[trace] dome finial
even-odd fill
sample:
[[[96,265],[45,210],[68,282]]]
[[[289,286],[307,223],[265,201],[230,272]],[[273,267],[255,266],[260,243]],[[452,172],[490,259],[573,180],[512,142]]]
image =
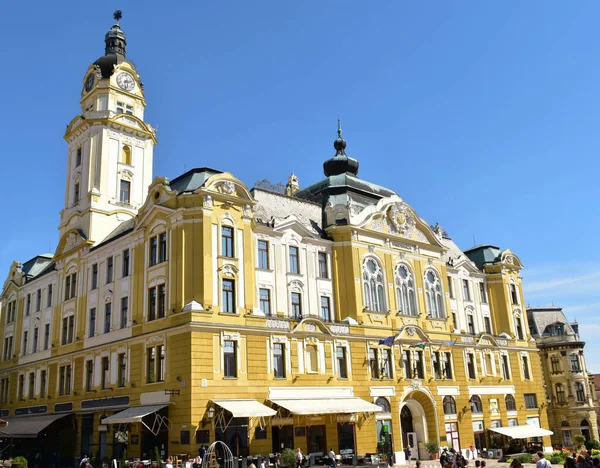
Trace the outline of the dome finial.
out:
[[[123,15],[121,10],[117,10],[113,13],[113,17],[115,20],[117,25],[119,25],[119,22]]]
[[[105,36],[105,55],[114,54],[120,55],[124,58],[126,54],[126,38],[125,33],[120,29],[119,22],[123,15],[121,10],[117,10],[113,13],[113,17],[116,22],[109,30]]]
[[[336,156],[339,155],[345,155],[346,142],[342,137],[341,119],[338,116],[338,127],[337,131],[338,137],[334,142],[334,147],[336,151]]]

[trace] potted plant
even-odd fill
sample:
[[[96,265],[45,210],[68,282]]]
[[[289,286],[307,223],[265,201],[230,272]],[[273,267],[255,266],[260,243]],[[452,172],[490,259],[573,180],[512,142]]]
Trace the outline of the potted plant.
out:
[[[11,466],[14,467],[27,467],[28,463],[27,459],[23,456],[18,456],[11,459]]]
[[[425,447],[427,451],[430,455],[431,459],[438,459],[439,455],[439,444],[437,440],[430,440],[426,442]]]
[[[581,448],[584,444],[586,440],[585,436],[581,435],[575,435],[573,438],[575,443],[576,443],[578,448]]]

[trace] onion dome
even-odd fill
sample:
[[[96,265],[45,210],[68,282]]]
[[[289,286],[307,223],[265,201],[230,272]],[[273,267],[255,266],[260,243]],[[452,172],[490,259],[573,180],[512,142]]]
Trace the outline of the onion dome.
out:
[[[116,22],[105,35],[105,54],[93,63],[99,67],[103,78],[109,78],[114,71],[115,65],[125,62],[126,50],[126,35],[120,27],[119,22],[122,17],[121,9],[114,12],[113,16]],[[134,66],[130,61],[126,61],[131,65]]]
[[[349,173],[356,176],[359,168],[359,164],[357,160],[347,156],[345,152],[346,146],[346,142],[342,137],[342,132],[340,119],[338,119],[338,137],[334,142],[334,146],[336,153],[334,157],[328,160],[323,164],[324,172],[327,177],[340,174]]]

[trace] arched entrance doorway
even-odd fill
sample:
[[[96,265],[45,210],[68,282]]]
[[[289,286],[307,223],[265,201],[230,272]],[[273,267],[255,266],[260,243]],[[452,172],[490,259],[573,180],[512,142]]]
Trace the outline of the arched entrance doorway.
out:
[[[590,440],[591,438],[590,425],[589,420],[585,419],[581,421],[581,434],[587,439],[585,440]]]
[[[433,399],[425,390],[415,390],[409,391],[400,404],[400,426],[402,445],[404,451],[409,444],[411,448],[411,457],[414,459],[427,459],[429,456],[424,444],[429,440],[439,440],[439,431],[437,415]]]

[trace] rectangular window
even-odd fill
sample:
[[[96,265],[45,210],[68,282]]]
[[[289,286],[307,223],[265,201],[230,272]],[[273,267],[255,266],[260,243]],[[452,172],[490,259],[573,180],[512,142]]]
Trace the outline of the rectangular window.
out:
[[[38,350],[39,333],[39,329],[36,327],[34,328],[33,341],[33,347],[32,349],[33,353],[37,352]]]
[[[23,346],[22,355],[27,355],[28,353],[28,331],[24,331],[23,334]]]
[[[299,251],[298,247],[294,246],[290,246],[289,249],[289,273],[295,274],[299,274],[300,273],[299,264]]]
[[[6,362],[6,360],[10,360],[12,357],[12,353],[13,337],[9,336],[5,338],[4,345],[4,349],[3,358]]]
[[[538,407],[537,401],[537,397],[535,393],[527,393],[529,394],[524,394],[525,404],[526,409],[537,409]]]
[[[435,379],[442,379],[442,374],[440,352],[433,352],[432,355],[432,363],[433,371]]]
[[[80,198],[80,184],[78,183],[74,183],[73,203],[76,204],[79,202]]]
[[[558,356],[552,356],[551,359],[551,365],[552,373],[559,373],[562,371],[560,363],[560,360]]]
[[[235,313],[235,293],[234,288],[235,284],[233,280],[224,279],[222,282],[222,294],[223,312],[230,313]]]
[[[157,264],[158,262],[158,237],[154,237],[150,238],[149,243],[149,266],[153,266]]]
[[[65,282],[65,301],[73,298],[76,297],[76,273],[74,273],[67,276]]]
[[[124,297],[122,298],[121,299],[121,305],[120,324],[120,328],[122,329],[127,327],[128,319],[128,297]]]
[[[78,167],[81,166],[82,160],[82,149],[83,148],[79,147],[76,152],[76,166],[74,167]]]
[[[503,354],[501,357],[502,369],[502,375],[505,380],[510,380],[510,367],[509,363],[508,356]]]
[[[453,280],[451,276],[448,276],[447,278],[447,282],[449,294],[450,298],[454,299],[455,298],[454,293],[453,284]]]
[[[111,256],[107,258],[106,280],[106,284],[112,283],[113,281],[114,274],[113,261],[113,257]]]
[[[116,110],[117,114],[122,114],[124,113],[125,105],[123,102],[117,101],[117,103]]]
[[[166,233],[163,233],[158,236],[159,254],[159,263],[165,262],[167,259],[167,237]]]
[[[158,292],[158,307],[157,314],[158,318],[164,318],[166,315],[166,297],[165,290],[166,292],[165,284],[162,284],[157,286]]]
[[[123,203],[129,204],[130,202],[130,194],[131,182],[126,180],[120,180],[119,201]]]
[[[522,360],[523,378],[526,380],[530,380],[530,373],[528,360],[527,356],[522,356]]]
[[[156,347],[152,347],[147,349],[147,367],[146,371],[147,377],[147,383],[156,383]]]
[[[237,377],[237,358],[236,341],[224,341],[224,377],[235,378]]]
[[[275,343],[273,346],[273,360],[274,378],[286,378],[285,363],[285,345],[282,343]]]
[[[158,347],[157,345],[157,355],[158,359],[157,364],[157,378],[159,382],[164,382],[165,378],[165,348],[163,345],[159,345]]]
[[[581,372],[580,360],[577,354],[572,354],[569,356],[570,366],[570,371],[573,372]]]
[[[98,264],[96,263],[92,265],[91,270],[91,290],[93,290],[97,289],[98,285]]]
[[[445,376],[446,379],[450,379],[450,381],[453,377],[452,368],[452,356],[450,352],[444,352],[446,353],[442,353],[442,371]]]
[[[108,333],[111,331],[112,311],[112,304],[113,303],[109,302],[105,304],[104,325],[104,333]]]
[[[457,315],[453,310],[452,314],[452,318],[453,328],[456,330],[458,330],[458,326]]]
[[[475,369],[474,354],[472,353],[466,353],[466,357],[467,369],[469,379],[473,379],[472,380],[476,378]]]
[[[122,253],[122,277],[126,277],[129,276],[130,272],[130,251],[129,249],[125,249]]]
[[[221,238],[222,242],[221,249],[221,255],[225,257],[234,258],[233,239],[233,228],[228,226],[223,226],[221,232]]]
[[[25,377],[23,373],[19,375],[18,388],[18,400],[23,401],[24,399],[24,392],[25,380],[24,382]]]
[[[48,285],[47,294],[47,307],[51,307],[52,305],[53,287],[52,283]]]
[[[412,365],[410,351],[406,350],[402,350],[402,363],[405,376],[406,379],[410,379],[413,378]]]
[[[511,303],[514,304],[518,305],[519,303],[517,290],[516,285],[512,284],[510,286]]]
[[[126,377],[126,354],[121,352],[118,356],[118,386],[121,387],[125,387]]]
[[[102,359],[101,363],[102,367],[101,382],[101,388],[103,389],[107,389],[109,384],[109,357],[105,355]]]
[[[481,282],[483,283],[479,283],[480,297],[482,303],[486,303],[488,302],[487,297],[486,287],[485,283]]]
[[[584,387],[582,383],[577,382],[575,385],[576,395],[576,400],[579,402],[585,402],[586,397]]]
[[[301,294],[296,292],[292,292],[291,295],[291,317],[295,319],[300,319],[302,315]]]
[[[259,294],[260,310],[266,315],[270,315],[271,313],[270,290],[261,288],[260,290],[259,288]]]
[[[50,324],[45,324],[44,331],[44,350],[48,350],[49,349],[50,341]]]
[[[34,372],[30,372],[29,375],[29,393],[28,397],[29,399],[33,399],[34,398],[35,380],[35,374]]]
[[[69,319],[71,317],[64,317],[62,323],[62,334],[61,345],[65,345],[69,343],[68,339]]]
[[[465,301],[471,301],[469,286],[469,284],[468,280],[463,280],[465,279],[462,280],[463,286],[463,297]]]
[[[327,253],[323,252],[319,252],[318,255],[318,269],[319,277],[322,278],[329,278],[328,267],[328,258]]]
[[[346,347],[338,346],[336,350],[337,369],[338,377],[344,379],[348,378]]]
[[[42,294],[42,290],[40,289],[38,289],[36,295],[36,307],[35,311],[38,312],[41,310]]]
[[[29,316],[30,315],[31,307],[31,294],[27,294],[26,299],[26,305],[25,312],[25,316]]]
[[[517,317],[516,320],[516,328],[517,336],[519,340],[523,340],[524,339],[523,330],[521,319],[522,318]]]
[[[379,379],[380,377],[380,370],[378,361],[377,357],[377,353],[376,349],[370,348],[369,351],[369,365],[372,379]]]
[[[40,375],[40,398],[43,398],[42,399],[46,397],[47,377],[47,371],[45,370],[41,370]]]
[[[472,314],[467,314],[467,321],[468,333],[474,335],[475,333],[474,318]]]
[[[61,396],[65,395],[69,395],[71,390],[71,365],[66,365],[59,368],[59,395]]]
[[[93,360],[90,360],[86,361],[86,391],[91,392],[93,389]]]
[[[330,322],[331,320],[330,299],[329,297],[325,296],[321,296],[321,317],[323,321]]]
[[[490,317],[486,316],[484,316],[484,322],[485,330],[487,334],[492,334],[491,322]]]
[[[414,357],[414,365],[413,378],[424,379],[424,368],[423,355],[423,351],[414,351],[413,355]]]
[[[155,287],[151,287],[153,288],[149,288],[148,295],[148,316],[147,320],[152,321],[156,319],[156,306],[157,288]]]
[[[391,353],[389,349],[377,349],[381,357],[381,377],[383,378],[392,379],[392,368]]]
[[[562,432],[564,445],[563,443],[563,445],[568,447],[569,446],[573,445],[573,439],[572,435],[571,430],[563,430]]]
[[[258,240],[258,269],[269,269],[269,242],[262,240]]]

